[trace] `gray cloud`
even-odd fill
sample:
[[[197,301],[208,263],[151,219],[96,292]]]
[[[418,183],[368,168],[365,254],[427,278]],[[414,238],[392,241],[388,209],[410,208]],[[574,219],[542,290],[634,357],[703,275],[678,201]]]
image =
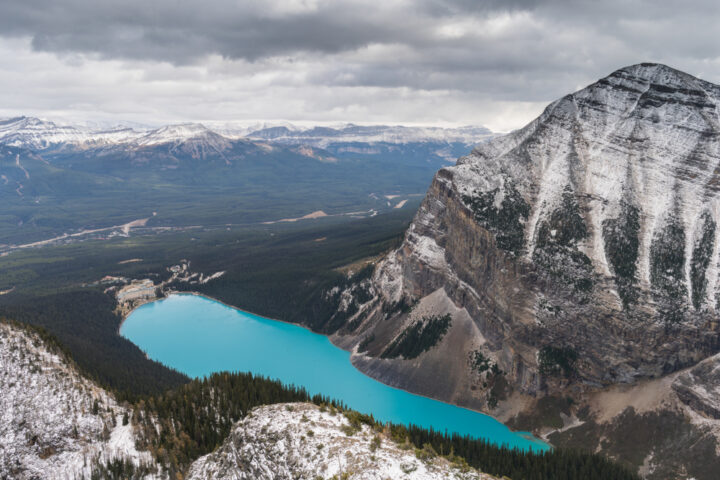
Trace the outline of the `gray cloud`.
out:
[[[27,42],[38,55],[49,52],[67,62],[122,62],[142,73],[133,102],[147,101],[147,95],[162,77],[171,76],[175,83],[202,89],[212,85],[228,85],[232,76],[251,84],[253,93],[267,87],[300,98],[314,99],[321,89],[332,92],[330,98],[312,104],[321,110],[306,113],[319,119],[330,118],[340,112],[361,114],[352,89],[358,90],[373,109],[387,109],[389,92],[416,91],[418,99],[444,98],[447,103],[473,101],[477,110],[493,110],[500,103],[544,103],[582,86],[625,65],[645,61],[663,62],[718,83],[720,79],[720,45],[714,33],[720,21],[720,7],[716,0],[691,1],[609,0],[602,2],[586,0],[430,0],[385,2],[305,0],[234,1],[130,0],[119,2],[88,0],[3,0],[0,10],[0,39]],[[393,107],[399,121],[409,121],[404,112]],[[447,118],[458,111],[449,107],[439,115]],[[217,113],[221,104],[206,108]],[[233,88],[245,90],[239,83],[232,83]],[[169,63],[166,69],[152,66]],[[464,112],[462,122],[472,116]]]
[[[316,52],[333,53],[356,49],[372,43],[392,42],[413,36],[411,29],[401,23],[394,25],[383,17],[383,9],[376,10],[363,3],[341,2],[319,2],[315,9],[310,1],[305,8],[300,1],[296,7],[278,2],[240,2],[229,0],[199,2],[168,0],[128,0],[121,2],[70,0],[59,2],[52,0],[9,0],[3,3],[0,19],[0,34],[32,37],[35,49],[56,52],[76,51],[96,53],[109,58],[139,59],[165,61],[181,64],[195,61],[208,54],[219,54],[227,57],[251,60],[278,55],[290,55],[300,52]]]

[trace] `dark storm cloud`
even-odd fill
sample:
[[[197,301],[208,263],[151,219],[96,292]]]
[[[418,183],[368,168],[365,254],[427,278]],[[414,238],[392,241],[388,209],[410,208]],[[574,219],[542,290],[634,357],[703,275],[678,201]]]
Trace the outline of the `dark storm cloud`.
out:
[[[676,1],[672,0],[444,0],[356,1],[292,0],[238,1],[136,0],[114,1],[92,0],[2,0],[0,7],[0,38],[29,38],[35,52],[50,52],[59,56],[88,55],[107,60],[165,62],[177,66],[207,65],[211,56],[218,55],[228,62],[248,63],[255,72],[272,71],[272,83],[290,81],[302,96],[302,85],[313,87],[408,89],[440,92],[453,91],[472,96],[481,109],[483,98],[499,101],[546,102],[626,65],[646,61],[666,63],[712,81],[720,82],[720,45],[714,33],[720,23],[720,3],[715,0]],[[338,106],[346,100],[337,96]]]
[[[426,0],[403,2],[309,1],[155,0],[133,0],[117,1],[95,0],[3,0],[0,10],[0,35],[32,36],[34,47],[39,50],[57,52],[92,52],[111,58],[147,59],[177,63],[191,62],[207,54],[219,54],[227,57],[254,60],[270,56],[291,55],[301,52],[336,53],[361,48],[371,44],[398,43],[424,48],[440,41],[432,35],[432,29],[446,21],[476,15],[483,17],[493,12],[533,10],[540,4],[540,0],[498,0],[484,1],[462,0]]]
[[[90,52],[113,58],[147,59],[177,63],[191,62],[209,54],[219,54],[226,57],[253,60],[270,56],[291,55],[300,52],[316,52],[333,53],[356,49],[374,42],[394,42],[414,35],[408,25],[386,21],[377,10],[364,5],[341,2],[324,2],[316,8],[297,5],[269,2],[146,0],[130,0],[114,2],[90,0],[3,0],[0,18],[0,35],[32,36],[35,49],[57,52]]]

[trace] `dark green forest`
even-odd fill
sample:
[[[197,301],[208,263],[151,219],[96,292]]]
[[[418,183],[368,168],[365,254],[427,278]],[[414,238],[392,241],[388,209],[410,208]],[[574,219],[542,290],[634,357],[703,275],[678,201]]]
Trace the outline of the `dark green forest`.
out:
[[[195,380],[175,390],[138,402],[135,409],[135,420],[142,425],[146,444],[160,462],[172,472],[182,472],[196,458],[216,449],[228,435],[233,424],[247,414],[253,407],[275,403],[296,402],[311,402],[343,413],[349,422],[349,435],[364,423],[387,435],[388,439],[400,444],[409,444],[415,448],[417,457],[442,455],[455,462],[469,465],[496,476],[507,476],[515,480],[569,480],[574,479],[593,480],[597,479],[630,480],[640,479],[637,475],[599,455],[568,450],[554,449],[544,454],[528,454],[519,450],[496,446],[484,440],[434,431],[411,425],[383,424],[374,420],[372,416],[349,410],[340,403],[321,396],[310,396],[304,389],[284,385],[279,382],[250,374],[221,372],[201,380]],[[162,429],[158,434],[147,414],[157,416]]]
[[[53,334],[58,341],[71,355],[85,375],[117,394],[121,398],[132,398],[138,395],[156,394],[190,381],[185,375],[146,358],[143,352],[131,342],[117,334],[121,318],[113,312],[115,305],[115,299],[95,289],[84,291],[75,291],[38,297],[21,296],[12,298],[0,306],[0,316],[40,327]]]
[[[228,230],[224,229],[83,242],[74,244],[17,251],[0,259],[0,290],[15,289],[0,297],[0,315],[47,329],[68,349],[84,373],[123,399],[134,400],[143,396],[156,394],[190,381],[186,376],[148,359],[140,349],[117,333],[122,319],[115,311],[117,305],[114,296],[103,292],[105,287],[91,284],[106,275],[164,280],[170,277],[167,267],[185,259],[190,261],[193,271],[209,272],[227,270],[226,276],[204,285],[173,284],[175,289],[198,291],[240,308],[272,318],[280,318],[310,326],[314,331],[327,331],[325,323],[330,317],[329,307],[321,297],[322,292],[348,279],[338,269],[359,260],[378,255],[397,245],[414,212],[409,208],[367,219],[310,221],[306,224],[283,224]],[[141,258],[143,262],[119,263],[131,258]]]
[[[442,316],[434,316],[424,317],[411,325],[400,334],[387,348],[381,355],[382,358],[396,358],[400,356],[406,359],[416,358],[422,353],[428,350],[438,344],[450,327],[452,319],[450,313]]]
[[[114,239],[19,251],[0,258],[0,289],[13,289],[0,297],[0,315],[40,328],[47,340],[55,343],[70,356],[82,372],[133,405],[135,422],[147,426],[150,414],[156,416],[162,428],[158,434],[145,428],[145,446],[174,473],[181,473],[197,457],[213,450],[224,440],[233,424],[255,406],[279,402],[310,401],[343,411],[350,423],[365,422],[382,431],[397,442],[414,445],[419,455],[443,455],[460,464],[465,462],[486,472],[521,479],[636,479],[634,474],[598,455],[560,450],[537,456],[498,447],[481,440],[443,434],[412,426],[378,425],[370,416],[348,411],[334,400],[318,396],[311,398],[306,391],[274,381],[241,373],[220,373],[196,381],[148,359],[136,346],[117,334],[122,319],[115,311],[115,298],[93,283],[106,275],[162,280],[170,277],[167,268],[183,259],[191,261],[193,271],[227,270],[227,275],[207,284],[187,287],[264,316],[287,319],[327,333],[338,326],[329,323],[329,307],[320,294],[335,285],[348,282],[342,268],[379,255],[398,245],[414,211],[408,210],[353,221],[321,220],[302,225],[277,225],[258,228],[208,230]],[[131,478],[139,472],[127,463],[114,462],[97,466],[95,478]],[[449,326],[450,319],[436,318],[417,332],[422,340],[420,347],[438,340]],[[129,258],[142,258],[142,262],[122,263]]]

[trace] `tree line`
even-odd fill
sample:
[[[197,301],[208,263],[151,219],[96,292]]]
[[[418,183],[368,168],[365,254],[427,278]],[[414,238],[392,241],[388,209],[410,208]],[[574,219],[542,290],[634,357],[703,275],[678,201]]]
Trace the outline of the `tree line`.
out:
[[[639,480],[640,476],[600,455],[585,452],[562,449],[552,449],[542,453],[532,453],[505,446],[499,446],[482,439],[436,431],[413,425],[382,424],[369,415],[352,411],[342,403],[320,395],[311,395],[304,389],[247,373],[221,372],[189,383],[166,393],[141,400],[135,406],[134,421],[141,425],[144,444],[172,474],[184,472],[193,460],[214,450],[227,438],[234,423],[243,418],[253,407],[270,404],[292,402],[310,402],[345,413],[351,427],[364,423],[387,434],[393,441],[417,449],[417,455],[441,455],[456,463],[465,464],[499,477],[507,476],[515,480],[574,480]]]

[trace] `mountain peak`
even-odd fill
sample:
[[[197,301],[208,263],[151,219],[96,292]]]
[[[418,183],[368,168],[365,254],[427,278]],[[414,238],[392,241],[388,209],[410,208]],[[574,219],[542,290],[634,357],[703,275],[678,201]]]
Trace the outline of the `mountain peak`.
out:
[[[23,128],[41,126],[52,128],[58,127],[55,123],[37,118],[38,117],[18,116],[16,117],[11,117],[0,120],[0,128],[4,129],[15,128]]]
[[[83,132],[71,126],[61,126],[52,122],[33,117],[21,116],[0,120],[0,143],[17,147],[29,147],[35,149],[43,149],[57,144],[74,142],[78,144],[83,137]]]
[[[628,89],[645,90],[653,88],[663,90],[667,93],[674,91],[699,95],[705,90],[718,92],[718,86],[689,74],[666,65],[657,63],[640,63],[620,68],[604,78],[591,85],[587,89],[601,88],[612,86],[620,90]]]
[[[537,356],[560,345],[582,353],[583,366],[574,373],[588,383],[605,384],[655,376],[688,366],[715,352],[715,347],[697,340],[702,334],[717,342],[720,331],[708,329],[703,322],[720,317],[720,187],[720,126],[718,122],[720,87],[661,64],[637,64],[619,70],[581,90],[553,102],[526,127],[477,146],[470,155],[438,173],[399,250],[388,257],[375,275],[377,287],[390,303],[424,301],[442,284],[453,302],[473,313],[484,339],[493,337],[492,352],[506,345],[513,353],[497,359],[500,370],[519,373],[510,380],[530,393],[542,388],[542,367]],[[532,334],[497,334],[532,328]],[[529,352],[525,358],[510,358],[518,352]]]
[[[151,131],[136,141],[138,145],[145,146],[157,145],[171,143],[178,143],[193,139],[205,139],[209,138],[218,139],[224,138],[202,124],[198,123],[184,123],[182,124],[175,124],[162,127]]]
[[[677,74],[688,75],[688,74],[661,63],[645,62],[626,66],[618,69],[609,76],[620,74],[629,74],[644,78],[650,79],[651,78],[658,73]]]

